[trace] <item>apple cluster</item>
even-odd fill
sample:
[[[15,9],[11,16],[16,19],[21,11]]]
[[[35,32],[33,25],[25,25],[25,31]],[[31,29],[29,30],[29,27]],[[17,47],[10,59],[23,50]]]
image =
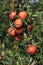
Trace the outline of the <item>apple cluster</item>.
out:
[[[9,35],[14,37],[16,39],[14,40],[21,41],[19,40],[23,39],[23,35],[25,28],[24,28],[22,19],[26,20],[28,16],[26,11],[22,11],[17,14],[17,12],[15,11],[13,11],[9,13],[9,18],[12,20],[14,20],[14,27],[9,27],[7,31]],[[32,45],[28,46],[26,50],[27,52],[28,53],[32,55],[36,53],[37,49],[36,46]],[[33,26],[29,24],[27,27],[27,29],[30,33],[32,31],[33,27]],[[15,20],[14,19],[14,18],[16,15],[20,17]]]

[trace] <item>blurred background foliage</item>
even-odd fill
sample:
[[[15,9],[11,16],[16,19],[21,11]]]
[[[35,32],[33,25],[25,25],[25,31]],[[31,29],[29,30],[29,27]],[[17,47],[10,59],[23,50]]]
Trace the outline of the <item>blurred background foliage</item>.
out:
[[[0,0],[0,59],[1,57],[2,52],[3,50],[5,54],[3,58],[0,62],[0,65],[32,65],[32,64],[34,62],[36,63],[34,64],[33,65],[43,65],[43,0],[38,0],[37,2],[33,2],[31,1],[30,3],[30,0]],[[7,31],[8,27],[13,25],[13,21],[9,19],[8,15],[9,11],[13,11],[16,10],[17,12],[25,10],[25,12],[26,10],[29,16],[26,22],[25,20],[24,22],[25,26],[27,24],[28,26],[28,20],[29,21],[33,24],[34,28],[33,30],[30,34],[29,31],[27,34],[27,31],[24,35],[24,39],[19,42],[15,40],[13,39],[15,38],[13,38],[7,34]],[[30,44],[36,45],[38,49],[37,48],[37,53],[36,54],[32,56],[27,53],[26,50],[27,45],[31,45]],[[15,44],[17,46],[13,51],[12,48]]]

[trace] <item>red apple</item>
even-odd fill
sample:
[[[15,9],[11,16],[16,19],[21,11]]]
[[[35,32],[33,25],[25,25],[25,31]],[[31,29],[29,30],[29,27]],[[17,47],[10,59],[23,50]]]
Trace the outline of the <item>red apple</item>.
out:
[[[27,53],[29,53],[31,55],[35,54],[37,50],[37,47],[33,45],[31,45],[27,47]]]
[[[11,27],[10,28],[9,27],[7,31],[10,36],[15,36],[15,29]]]
[[[13,20],[14,18],[15,15],[16,17],[16,11],[13,11],[9,13],[9,18]]]
[[[23,26],[23,23],[21,19],[16,19],[14,22],[15,27],[19,28],[19,27]]]
[[[22,11],[20,12],[19,13],[19,17],[22,19],[27,19],[27,12],[26,11]]]

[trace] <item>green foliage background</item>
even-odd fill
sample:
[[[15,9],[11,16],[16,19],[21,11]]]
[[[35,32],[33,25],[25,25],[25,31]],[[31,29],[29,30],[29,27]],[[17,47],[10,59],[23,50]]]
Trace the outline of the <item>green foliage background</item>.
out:
[[[3,50],[5,53],[5,55],[3,59],[2,60],[1,62],[0,60],[0,65],[6,65],[4,64],[13,65],[32,65],[32,62],[35,61],[35,64],[33,65],[43,65],[43,0],[39,0],[38,3],[33,3],[29,4],[29,0],[0,0],[0,57]],[[27,24],[28,26],[28,22],[32,22],[30,23],[33,24],[33,28],[34,27],[32,32],[30,34],[30,32],[26,30],[26,32],[24,32],[24,36],[23,40],[22,40],[19,42],[17,41],[12,37],[7,34],[7,29],[11,26],[13,25],[13,21],[9,19],[8,14],[9,11],[12,11],[15,10],[18,12],[22,10],[28,11],[27,12],[29,17],[28,18],[25,22],[25,20],[23,21],[26,27]],[[32,56],[26,52],[26,48],[28,44],[29,46],[31,44],[38,46],[37,47],[37,53],[36,54]],[[12,51],[12,47],[15,45],[18,47],[16,48],[13,50]],[[4,43],[4,48],[3,46]],[[14,6],[11,6],[12,5]]]

